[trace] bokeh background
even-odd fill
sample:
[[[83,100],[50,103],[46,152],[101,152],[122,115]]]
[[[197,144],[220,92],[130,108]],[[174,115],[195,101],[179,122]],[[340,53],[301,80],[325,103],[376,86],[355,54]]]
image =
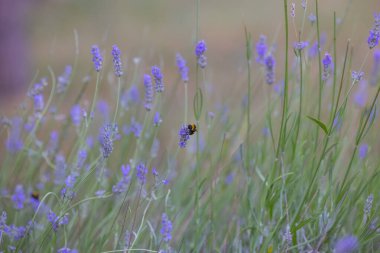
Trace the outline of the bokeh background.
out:
[[[0,4],[1,58],[0,65],[2,76],[0,82],[1,92],[0,113],[7,114],[18,106],[24,100],[27,87],[37,72],[42,76],[47,73],[46,69],[49,64],[58,75],[63,72],[65,65],[73,64],[76,52],[74,30],[78,33],[79,43],[78,72],[73,83],[81,81],[91,66],[90,47],[98,43],[108,56],[109,63],[111,46],[116,43],[122,49],[127,66],[127,73],[134,57],[142,57],[147,65],[159,64],[163,67],[168,90],[177,76],[175,64],[175,53],[180,52],[187,58],[190,68],[194,69],[193,46],[195,42],[195,32],[196,22],[195,1],[143,0],[84,0],[80,1],[68,0],[2,0]],[[252,35],[255,44],[260,34],[265,34],[276,49],[275,54],[277,60],[276,79],[280,80],[283,73],[282,66],[283,48],[282,41],[284,36],[283,25],[283,1],[271,0],[209,0],[201,2],[199,17],[200,24],[199,37],[206,40],[208,47],[208,59],[207,80],[213,85],[209,92],[216,99],[222,99],[244,93],[246,88],[245,78],[242,74],[245,68],[244,24]],[[326,51],[331,46],[332,36],[333,11],[337,11],[337,17],[343,22],[339,25],[338,46],[338,55],[342,56],[346,40],[350,38],[354,51],[353,69],[358,69],[363,59],[360,52],[367,52],[366,38],[373,21],[373,13],[380,10],[377,1],[345,0],[319,0],[321,32],[327,31]],[[315,29],[306,18],[303,39],[312,42],[315,38]],[[296,16],[296,29],[300,29],[303,17],[300,5],[301,0],[294,0],[297,5]],[[306,15],[314,13],[315,1],[309,0]],[[296,33],[291,25],[291,41],[297,41]],[[371,58],[363,68],[366,73],[370,72]],[[255,87],[254,92],[259,93],[265,88]]]

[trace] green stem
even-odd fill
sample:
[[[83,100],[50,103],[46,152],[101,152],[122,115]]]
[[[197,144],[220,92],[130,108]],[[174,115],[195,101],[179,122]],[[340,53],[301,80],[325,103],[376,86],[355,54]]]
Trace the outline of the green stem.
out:
[[[318,0],[315,0],[316,16],[317,33],[318,53],[318,74],[319,88],[318,103],[318,107],[317,118],[320,119],[321,115],[322,94],[323,90],[322,76],[321,56],[320,43],[320,36],[319,19],[318,4]],[[319,129],[320,128],[316,127],[316,133],[315,142],[314,151],[316,151],[318,146],[319,133]]]

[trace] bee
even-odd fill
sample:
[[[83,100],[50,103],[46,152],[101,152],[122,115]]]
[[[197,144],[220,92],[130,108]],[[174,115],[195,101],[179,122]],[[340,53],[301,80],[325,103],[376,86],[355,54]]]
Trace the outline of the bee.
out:
[[[31,198],[32,198],[38,201],[40,196],[39,192],[38,191],[34,191],[30,194]]]
[[[189,124],[188,126],[189,134],[192,135],[196,132],[197,132],[197,128],[195,124]]]

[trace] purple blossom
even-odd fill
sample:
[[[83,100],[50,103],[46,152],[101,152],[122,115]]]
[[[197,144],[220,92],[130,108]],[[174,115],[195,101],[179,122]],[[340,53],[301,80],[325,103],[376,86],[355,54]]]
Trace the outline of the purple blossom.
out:
[[[159,126],[161,124],[162,120],[159,112],[157,111],[154,116],[153,123],[154,126]]]
[[[156,168],[152,168],[152,174],[156,177],[160,176],[159,175],[159,174]]]
[[[362,78],[364,76],[364,72],[360,71],[352,71],[352,79],[353,83],[359,82]]]
[[[72,249],[65,247],[60,249],[56,252],[59,253],[78,253],[78,250],[76,249]]]
[[[26,199],[26,198],[23,186],[19,184],[18,184],[15,189],[14,193],[11,198],[12,201],[14,205],[14,208],[19,210],[23,208],[24,207],[24,203]]]
[[[181,54],[177,53],[176,56],[176,63],[180,73],[182,81],[186,83],[189,81],[188,73],[189,71],[188,67],[186,65],[186,61],[182,56]]]
[[[293,19],[295,16],[295,4],[293,1],[291,4],[290,14]]]
[[[102,70],[103,59],[99,49],[98,45],[93,45],[91,51],[91,53],[93,57],[92,59],[94,66],[95,71],[100,72],[101,68]]]
[[[369,33],[370,33],[368,38],[367,41],[369,48],[371,49],[378,45],[379,40],[380,36],[380,14],[376,14],[375,12],[374,17],[374,23],[372,28]]]
[[[187,125],[182,125],[179,131],[179,139],[180,137],[179,143],[179,147],[181,148],[185,148],[188,140],[190,139],[190,134],[189,129]]]
[[[155,88],[156,92],[160,93],[164,91],[163,76],[163,75],[159,67],[157,66],[152,66],[151,72],[155,82]]]
[[[206,58],[205,53],[207,49],[207,48],[206,44],[204,40],[200,40],[197,44],[195,48],[195,54],[197,58],[198,65],[202,68],[205,68],[207,65],[207,56]]]
[[[57,232],[59,227],[63,225],[67,225],[69,221],[68,216],[66,213],[65,215],[60,217],[55,214],[54,212],[50,210],[47,214],[47,218],[48,220],[51,224],[54,231]]]
[[[195,50],[195,54],[198,59],[201,55],[203,55],[204,54],[207,49],[207,48],[206,44],[204,40],[200,40],[196,45]]]
[[[101,147],[101,151],[103,156],[103,158],[108,158],[111,154],[113,150],[113,143],[115,139],[116,135],[118,135],[118,128],[116,124],[112,124],[108,123],[102,127],[100,131],[99,137],[98,139]]]
[[[367,197],[365,204],[364,209],[363,211],[366,216],[369,216],[372,208],[374,196],[372,193]]]
[[[307,47],[309,43],[306,41],[299,41],[301,42],[296,42],[293,44],[293,48],[298,51],[300,51],[306,47]]]
[[[172,229],[172,224],[168,217],[166,213],[163,213],[162,215],[162,219],[160,232],[163,237],[164,242],[168,243],[172,238],[172,237],[171,233],[173,228]]]
[[[33,97],[34,106],[34,110],[36,114],[42,112],[44,108],[44,97],[42,93],[40,94],[38,94]]]
[[[129,183],[130,179],[129,173],[130,173],[131,168],[129,164],[125,165],[123,165],[121,166],[121,170],[123,175],[120,181],[115,185],[112,188],[113,193],[117,194],[120,193],[125,192]]]
[[[149,111],[152,109],[153,95],[153,88],[152,83],[151,76],[147,74],[145,74],[144,77],[145,95],[145,101],[144,105],[146,110]]]
[[[275,60],[274,58],[271,54],[267,56],[265,60],[266,74],[266,80],[267,84],[273,84],[275,79],[275,72],[274,74],[275,68]]]
[[[76,105],[72,106],[70,113],[72,122],[76,126],[80,126],[82,117],[82,110],[80,105],[78,104],[74,104]]]
[[[309,13],[311,14],[308,16],[308,18],[312,25],[313,24],[316,22],[316,17],[313,13]]]
[[[256,61],[261,64],[264,64],[265,62],[265,57],[267,49],[266,40],[266,36],[262,35],[261,34],[259,40],[256,44],[256,50],[257,56]]]
[[[138,138],[142,135],[141,134],[143,126],[138,122],[136,121],[134,117],[132,117],[130,126],[125,125],[124,127],[123,125],[123,131],[125,135],[130,135],[128,134],[133,133],[137,139]]]
[[[369,146],[367,145],[369,144],[364,143],[359,146],[359,150],[358,154],[360,159],[364,159],[367,155]]]
[[[117,77],[121,77],[123,74],[122,65],[121,56],[121,52],[117,45],[113,45],[112,51],[113,61],[114,68],[114,72]]]
[[[67,65],[65,68],[64,73],[57,78],[57,93],[63,93],[66,89],[70,82],[70,80],[72,73],[72,67],[71,65]]]
[[[146,176],[148,172],[148,168],[146,167],[145,166],[143,163],[139,163],[136,167],[136,171],[137,171],[136,175],[138,179],[139,180],[141,185],[145,184],[146,180]]]
[[[330,66],[332,62],[332,58],[326,51],[324,58],[322,60],[323,67],[323,71],[322,80],[327,81],[329,77],[330,73]]]
[[[358,238],[352,235],[348,235],[339,239],[336,243],[334,249],[335,249],[335,253],[350,253],[355,251],[359,247],[359,243]]]

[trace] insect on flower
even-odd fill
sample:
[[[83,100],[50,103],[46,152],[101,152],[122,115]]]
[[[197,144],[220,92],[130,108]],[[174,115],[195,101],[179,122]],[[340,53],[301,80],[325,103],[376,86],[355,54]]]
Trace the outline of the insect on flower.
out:
[[[40,197],[40,193],[37,191],[33,191],[30,195],[31,199],[32,197],[33,199],[38,201]]]
[[[197,128],[195,124],[188,124],[189,135],[193,135],[196,131],[197,133]]]

